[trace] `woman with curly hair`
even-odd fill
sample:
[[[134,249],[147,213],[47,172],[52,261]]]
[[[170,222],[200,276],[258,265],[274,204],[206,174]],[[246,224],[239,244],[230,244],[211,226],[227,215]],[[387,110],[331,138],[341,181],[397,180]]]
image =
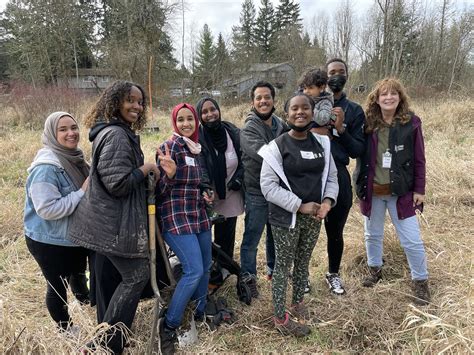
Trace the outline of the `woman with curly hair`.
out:
[[[95,251],[116,269],[119,275],[106,292],[102,292],[103,299],[98,299],[98,320],[117,327],[110,328],[101,344],[116,353],[121,353],[126,342],[125,334],[131,326],[142,291],[149,278],[146,197],[145,177],[152,171],[159,179],[160,173],[155,163],[145,163],[138,135],[134,132],[144,127],[146,107],[145,93],[139,85],[125,81],[117,81],[105,90],[85,120],[86,126],[90,128],[89,140],[93,142],[89,189],[78,206],[70,228],[69,239],[76,244]],[[170,177],[174,177],[175,167],[174,162],[164,159],[161,167]],[[100,270],[96,270],[99,289],[101,280],[106,280],[110,275],[100,275]]]
[[[417,209],[422,210],[425,194],[425,161],[424,144],[420,119],[410,111],[406,90],[398,80],[393,78],[386,78],[376,83],[375,87],[367,98],[366,109],[366,151],[362,158],[361,170],[357,182],[357,193],[360,200],[361,211],[365,218],[365,239],[369,271],[368,275],[363,282],[363,286],[372,287],[382,278],[384,222],[387,208],[407,258],[413,282],[414,302],[419,305],[427,305],[430,300],[426,255],[416,214]]]

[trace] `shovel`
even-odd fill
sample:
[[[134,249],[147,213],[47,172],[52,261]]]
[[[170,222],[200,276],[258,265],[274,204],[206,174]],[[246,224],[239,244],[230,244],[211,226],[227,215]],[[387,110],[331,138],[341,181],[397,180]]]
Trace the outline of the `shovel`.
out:
[[[156,208],[155,201],[156,203],[155,188],[155,174],[151,171],[148,175],[147,184],[147,202],[148,216],[149,238],[149,243],[150,257],[149,261],[150,267],[150,278],[151,284],[156,300],[154,308],[154,317],[152,327],[152,332],[150,342],[147,349],[147,354],[151,354],[156,337],[158,320],[160,311],[160,305],[165,303],[161,296],[157,283],[156,270]]]

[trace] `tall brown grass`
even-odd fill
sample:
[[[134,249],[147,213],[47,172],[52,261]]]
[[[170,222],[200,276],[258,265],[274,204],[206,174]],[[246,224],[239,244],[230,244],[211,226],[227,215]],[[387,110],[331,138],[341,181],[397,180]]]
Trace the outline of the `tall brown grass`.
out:
[[[384,280],[372,289],[362,288],[360,281],[365,272],[365,257],[362,218],[356,205],[352,209],[345,231],[345,249],[341,272],[348,292],[344,297],[336,297],[330,294],[323,279],[327,268],[326,237],[323,229],[311,261],[310,273],[313,289],[305,300],[315,310],[322,322],[312,326],[312,334],[304,339],[285,338],[275,331],[271,321],[272,309],[270,283],[264,279],[264,252],[259,251],[258,263],[261,297],[247,307],[238,301],[235,290],[235,277],[231,277],[219,291],[228,301],[238,317],[236,324],[223,326],[211,333],[205,327],[200,328],[199,343],[180,351],[189,352],[218,352],[249,353],[290,352],[321,353],[337,352],[366,353],[473,353],[474,326],[472,317],[473,253],[473,170],[474,103],[468,99],[438,99],[415,101],[414,110],[422,119],[425,138],[427,161],[427,200],[424,213],[420,220],[428,257],[432,302],[429,306],[418,308],[410,304],[409,271],[403,251],[390,224],[386,224],[384,255]],[[2,133],[0,144],[0,188],[2,199],[0,206],[0,353],[72,353],[92,338],[96,330],[94,310],[86,306],[79,306],[69,294],[70,308],[74,322],[82,328],[78,339],[67,338],[58,333],[44,306],[45,282],[35,262],[26,249],[22,231],[22,215],[26,169],[40,145],[40,130],[6,129]],[[153,302],[145,301],[140,304],[132,331],[131,344],[127,352],[134,354],[144,353],[151,331]],[[158,135],[144,135],[142,141],[147,160],[153,161],[155,149],[171,132],[167,113],[161,113],[154,118],[159,122],[161,130]],[[249,106],[241,105],[233,108],[223,108],[223,117],[241,126]],[[241,217],[238,224],[236,249],[238,252],[243,230]],[[89,155],[90,146],[83,131],[82,146]],[[80,118],[82,112],[71,112]]]

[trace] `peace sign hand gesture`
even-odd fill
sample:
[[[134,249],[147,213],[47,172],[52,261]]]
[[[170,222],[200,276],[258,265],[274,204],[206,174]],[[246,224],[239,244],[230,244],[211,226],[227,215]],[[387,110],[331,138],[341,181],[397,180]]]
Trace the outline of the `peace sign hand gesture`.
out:
[[[165,149],[165,153],[164,153],[159,149],[157,149],[159,164],[162,168],[166,174],[168,178],[173,179],[176,173],[176,163],[171,157],[168,145],[165,143],[164,145]]]

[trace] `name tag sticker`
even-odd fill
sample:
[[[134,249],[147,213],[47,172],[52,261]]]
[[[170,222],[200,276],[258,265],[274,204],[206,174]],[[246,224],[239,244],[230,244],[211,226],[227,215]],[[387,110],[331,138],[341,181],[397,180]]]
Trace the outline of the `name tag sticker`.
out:
[[[389,151],[386,151],[383,155],[382,167],[385,168],[389,168],[391,167],[392,155]]]
[[[396,145],[395,148],[395,152],[398,152],[404,150],[404,145]]]
[[[234,160],[237,159],[237,155],[235,151],[232,151],[225,154],[226,155],[226,159],[230,160]]]
[[[302,158],[305,159],[315,159],[315,154],[313,152],[309,151],[300,151],[301,155]]]
[[[185,156],[185,159],[186,165],[191,166],[195,166],[195,159],[191,157],[187,156]]]

